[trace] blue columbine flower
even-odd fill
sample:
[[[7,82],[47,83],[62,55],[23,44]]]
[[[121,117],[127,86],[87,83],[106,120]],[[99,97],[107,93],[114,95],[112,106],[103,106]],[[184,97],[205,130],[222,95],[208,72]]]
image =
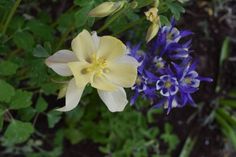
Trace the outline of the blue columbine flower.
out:
[[[156,83],[156,90],[160,90],[160,94],[163,96],[167,97],[175,95],[178,91],[178,82],[176,78],[170,75],[165,75],[161,76],[159,80]]]
[[[195,106],[195,103],[191,95],[197,91],[198,91],[201,81],[211,82],[213,80],[210,78],[200,77],[195,69],[196,69],[196,62],[192,62],[192,58],[190,54],[191,50],[191,40],[182,40],[183,38],[192,34],[192,32],[185,30],[178,30],[175,26],[175,21],[172,19],[170,26],[165,26],[161,27],[156,38],[148,45],[148,51],[145,53],[139,53],[140,44],[133,47],[129,46],[130,48],[130,55],[137,59],[141,65],[138,68],[138,75],[136,83],[133,87],[134,94],[131,100],[131,104],[134,104],[137,99],[140,95],[150,100],[150,101],[154,107],[159,107],[163,106],[168,109],[167,114],[170,112],[173,107],[182,107],[188,104]]]
[[[202,81],[210,82],[214,81],[212,79],[207,77],[203,77],[199,76],[199,74],[195,71],[197,62],[193,62],[195,63],[190,63],[180,70],[181,67],[174,66],[180,69],[178,71],[181,73],[179,80],[179,86],[181,97],[181,101],[180,106],[184,106],[188,103],[192,105],[192,106],[196,106],[196,104],[192,98],[191,94],[195,92],[199,89],[200,83]]]
[[[162,58],[174,60],[181,60],[189,57],[189,53],[192,51],[190,50],[191,44],[191,40],[185,41],[183,44],[182,40],[183,38],[188,36],[192,34],[192,32],[187,30],[180,31],[175,27],[175,20],[172,19],[171,25],[169,26],[165,26],[161,27],[156,38],[155,38],[151,44],[149,54],[153,55],[154,56],[158,56]]]

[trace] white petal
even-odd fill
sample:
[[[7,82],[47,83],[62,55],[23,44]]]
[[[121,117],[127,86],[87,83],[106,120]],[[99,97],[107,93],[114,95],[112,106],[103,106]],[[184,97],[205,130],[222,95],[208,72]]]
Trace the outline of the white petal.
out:
[[[126,55],[125,55],[121,57],[120,57],[115,60],[114,61],[114,62],[121,63],[127,63],[132,64],[132,65],[137,67],[141,65],[142,64],[138,62],[134,57]]]
[[[98,49],[99,48],[100,38],[97,34],[96,30],[95,32],[94,30],[92,33],[92,38],[94,43],[95,49]]]
[[[75,108],[78,104],[82,95],[84,88],[83,86],[83,88],[79,88],[76,86],[75,79],[72,79],[69,83],[67,89],[66,96],[65,100],[66,98],[66,105],[63,107],[56,110],[60,111],[64,111],[63,112],[69,111]]]
[[[77,58],[75,54],[71,51],[67,50],[61,50],[57,52],[51,56],[47,58],[45,62],[47,66],[51,68],[58,74],[62,76],[71,76],[72,74],[68,66],[67,65],[68,62],[72,62],[77,60]]]
[[[114,91],[116,90],[118,86],[109,80],[103,75],[95,75],[94,74],[93,79],[91,82],[91,86],[98,89],[108,91]]]
[[[110,80],[110,81],[122,87],[126,87],[128,88],[133,86],[137,77],[137,68],[140,64],[135,58],[127,55],[125,55],[116,59],[110,60],[109,61],[107,67],[109,70],[109,72],[103,74]]]
[[[98,93],[100,97],[105,104],[111,112],[119,112],[123,111],[125,107],[128,102],[127,98],[126,97],[126,93],[124,89],[120,87],[121,88],[119,88],[115,91],[108,91],[98,90]]]
[[[174,108],[178,107],[178,104],[175,98],[172,103],[172,108]],[[164,109],[168,109],[168,101],[166,101],[164,105]]]
[[[121,87],[125,87],[128,88],[132,87],[134,85],[137,78],[137,66],[129,63],[115,63],[109,62],[107,68],[108,68],[108,72],[104,74],[108,79],[109,80],[115,84],[116,84]]]
[[[72,41],[71,45],[73,52],[75,52],[76,55],[80,61],[88,61],[92,58],[91,57],[95,51],[96,50],[94,45],[94,41],[91,35],[87,30],[84,30],[76,36]]]
[[[102,58],[108,60],[110,60],[118,58],[122,56],[126,53],[126,46],[118,39],[114,37],[110,36],[104,36],[100,37],[99,47],[97,52],[97,56],[98,58]]]

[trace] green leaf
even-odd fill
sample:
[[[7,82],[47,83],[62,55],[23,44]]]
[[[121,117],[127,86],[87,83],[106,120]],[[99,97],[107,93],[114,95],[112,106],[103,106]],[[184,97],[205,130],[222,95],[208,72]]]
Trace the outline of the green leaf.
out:
[[[31,107],[27,107],[27,108],[20,109],[17,111],[20,116],[21,120],[24,121],[31,121],[34,117],[36,113],[36,110],[35,109]]]
[[[76,13],[72,12],[67,12],[63,14],[59,17],[58,21],[59,27],[59,28],[62,32],[63,29],[64,31],[71,27],[74,23],[74,14]]]
[[[86,137],[78,130],[80,129],[73,128],[69,128],[71,129],[66,129],[64,133],[65,133],[65,137],[72,143],[70,144],[74,144],[78,143]]]
[[[15,74],[18,67],[18,65],[9,61],[1,61],[0,64],[0,75],[7,76]]]
[[[49,128],[53,128],[60,120],[61,118],[61,114],[63,113],[56,111],[49,111],[51,112],[47,113],[48,122]]]
[[[220,115],[229,123],[231,124],[229,125],[236,128],[236,117],[232,115],[230,115],[230,114],[226,109],[222,108],[219,108],[215,111]]]
[[[43,49],[45,48],[40,45],[38,45],[34,48],[33,52],[33,56],[38,57],[43,57],[41,58],[48,57],[49,55],[46,49]]]
[[[176,137],[176,135],[172,133],[173,127],[168,123],[166,123],[164,127],[165,133],[161,135],[161,139],[166,143],[169,145],[169,149],[170,151],[174,150],[178,143],[179,143],[179,139],[177,135]]]
[[[177,20],[180,19],[180,13],[183,13],[185,10],[181,5],[180,3],[173,2],[169,1],[166,1],[166,4],[174,16]]]
[[[16,44],[18,48],[21,48],[25,50],[30,51],[32,50],[35,43],[33,37],[30,33],[26,32],[18,32],[13,36],[13,40],[15,44]]]
[[[152,2],[153,4],[153,0],[136,0],[136,1],[138,4],[137,8],[141,8],[151,4]]]
[[[235,149],[236,147],[236,132],[227,122],[219,113],[215,112],[215,117],[217,122],[218,122],[221,127],[219,127],[224,134],[232,143]]]
[[[43,86],[45,81],[49,80],[48,79],[47,72],[48,68],[46,67],[43,59],[39,59],[40,58],[36,59],[32,59],[28,62],[30,62],[29,72],[28,74],[30,77],[30,84],[34,86]]]
[[[21,90],[17,90],[10,104],[10,108],[12,109],[16,109],[25,108],[31,105],[32,103],[31,99],[32,97],[32,93],[25,91]]]
[[[72,127],[76,126],[83,116],[85,112],[85,107],[84,107],[80,105],[80,106],[77,107],[73,110],[67,113],[65,121],[68,126]]]
[[[3,121],[4,115],[4,110],[0,108],[0,132],[1,130],[3,125],[4,119]]]
[[[162,15],[158,16],[160,17],[160,21],[162,26],[165,25],[169,25],[170,23],[167,17]]]
[[[153,123],[157,121],[156,120],[155,115],[162,114],[163,112],[163,110],[159,109],[154,109],[156,110],[152,109],[154,110],[149,110],[147,113],[147,120],[149,123]]]
[[[14,16],[9,25],[9,28],[11,28],[11,30],[15,30],[15,31],[19,30],[20,27],[21,29],[24,24],[25,18],[22,16],[16,16],[18,15]]]
[[[14,87],[9,84],[6,82],[2,80],[0,80],[0,90],[1,88],[0,93],[0,101],[8,103],[9,101],[10,103],[11,98],[15,95],[15,91]]]
[[[37,36],[41,39],[45,41],[53,41],[53,29],[49,26],[45,24],[40,22],[41,21],[34,20],[30,20],[28,24],[28,26],[30,30],[31,31]]]
[[[125,16],[121,16],[119,17],[113,22],[109,25],[109,29],[114,33],[120,32],[120,31],[126,27],[129,23],[126,17]]]
[[[45,98],[39,97],[37,101],[36,106],[35,108],[37,112],[42,112],[46,110],[48,105],[46,101],[43,99]]]
[[[4,134],[4,138],[6,142],[7,141],[8,144],[17,144],[25,142],[31,135],[34,131],[34,129],[31,123],[22,122],[17,120],[15,120],[10,123],[10,124],[7,128]]]
[[[230,53],[229,49],[230,41],[229,37],[226,37],[223,42],[221,50],[220,61],[220,66],[222,66],[224,60],[228,58],[229,56],[229,51]]]
[[[75,13],[75,23],[77,27],[79,27],[84,26],[90,17],[89,18],[88,14],[92,7],[90,6],[86,6],[80,9],[80,10]]]
[[[197,137],[193,137],[193,138],[189,136],[185,142],[180,154],[179,157],[189,157],[191,153],[191,152],[193,149],[196,143],[197,139]]]
[[[59,89],[60,89],[61,86],[57,85],[59,84],[53,83],[45,83],[41,85],[42,91],[43,89],[44,94],[48,95],[52,94],[56,94],[54,93]]]
[[[227,106],[232,108],[236,108],[236,100],[232,99],[220,99],[220,101],[219,102],[221,106]]]

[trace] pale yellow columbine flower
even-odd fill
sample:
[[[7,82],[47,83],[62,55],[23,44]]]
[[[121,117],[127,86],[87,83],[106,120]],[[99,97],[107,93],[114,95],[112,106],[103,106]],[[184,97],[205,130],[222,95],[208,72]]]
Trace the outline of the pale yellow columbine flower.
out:
[[[147,20],[151,22],[151,24],[148,29],[146,37],[146,41],[148,42],[156,36],[160,27],[160,19],[158,15],[158,9],[156,7],[152,7],[154,8],[151,8],[146,12],[145,13]]]
[[[119,1],[117,2],[106,2],[102,3],[93,9],[89,12],[89,16],[94,17],[104,17],[116,12],[121,9],[124,5],[125,2],[123,1]]]
[[[60,111],[69,111],[76,107],[79,102],[84,89],[87,84],[91,84],[92,87],[97,88],[98,94],[102,100],[111,112],[123,111],[127,103],[126,93],[123,87],[128,88],[132,87],[134,85],[137,75],[137,68],[139,64],[134,58],[127,55],[127,49],[125,45],[118,39],[114,37],[110,36],[104,36],[100,37],[94,32],[92,36],[87,30],[83,30],[72,42],[72,51],[66,50],[61,50],[57,52],[53,55],[46,59],[46,64],[51,68],[58,74],[64,76],[73,76],[68,85],[66,92],[66,103],[63,108],[57,109]]]

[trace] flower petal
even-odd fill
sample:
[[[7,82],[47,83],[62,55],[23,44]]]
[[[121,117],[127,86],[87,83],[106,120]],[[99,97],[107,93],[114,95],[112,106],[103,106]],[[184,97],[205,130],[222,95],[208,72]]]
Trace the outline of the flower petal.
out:
[[[78,104],[82,95],[83,91],[85,86],[81,88],[79,88],[76,86],[75,79],[72,79],[69,83],[67,88],[66,97],[66,105],[63,107],[56,110],[65,112],[68,111],[69,111],[75,108]]]
[[[108,91],[113,91],[117,89],[119,87],[113,83],[104,76],[102,75],[94,75],[93,81],[91,82],[91,86],[98,89]]]
[[[109,62],[107,68],[108,66],[108,73],[107,71],[104,75],[109,79],[107,80],[111,80],[111,81],[119,86],[126,87],[128,88],[133,86],[135,83],[137,76],[137,67],[138,63],[137,62],[131,63],[133,62],[128,63],[116,62]]]
[[[74,76],[76,83],[77,87],[81,88],[85,86],[87,83],[91,81],[93,73],[88,71],[87,72],[87,68],[91,65],[89,63],[82,61],[80,62],[72,62],[68,63],[68,65]]]
[[[111,62],[124,63],[129,63],[137,67],[141,65],[142,64],[138,62],[134,57],[126,55],[123,56],[118,58],[114,60],[109,61]]]
[[[100,38],[99,49],[98,47],[97,56],[99,58],[101,58],[109,60],[112,59],[119,57],[120,57],[126,53],[126,46],[118,39],[111,36],[104,36]]]
[[[105,104],[111,112],[118,112],[123,111],[125,107],[128,102],[128,101],[126,97],[126,93],[124,89],[119,87],[117,90],[109,92],[108,91],[98,90],[98,93],[100,97]]]
[[[97,32],[95,31],[92,32],[92,37],[94,44],[96,50],[99,48],[100,38],[97,34]]]
[[[67,65],[68,62],[72,62],[77,60],[77,58],[75,54],[71,51],[67,50],[61,50],[57,52],[51,56],[46,59],[45,64],[49,67],[53,69],[56,73],[62,76],[71,76],[72,74],[68,66]]]
[[[91,35],[87,30],[84,30],[80,33],[73,39],[71,44],[73,52],[75,52],[77,56],[80,61],[86,61],[90,60],[90,59],[92,55],[95,51],[96,50],[95,48],[94,41]]]

